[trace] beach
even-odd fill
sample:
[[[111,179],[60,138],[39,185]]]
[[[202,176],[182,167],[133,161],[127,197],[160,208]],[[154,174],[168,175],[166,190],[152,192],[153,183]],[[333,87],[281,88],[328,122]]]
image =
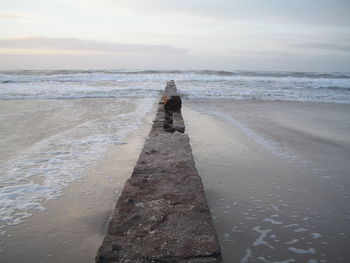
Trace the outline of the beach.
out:
[[[350,256],[347,247],[350,235],[350,206],[349,199],[350,181],[348,176],[350,172],[350,119],[348,115],[350,111],[350,104],[333,104],[267,101],[194,100],[185,101],[184,115],[197,167],[204,183],[206,194],[220,241],[225,262],[349,262]]]
[[[137,103],[141,104],[141,100],[119,99],[79,99],[75,100],[48,100],[0,101],[2,124],[7,120],[8,126],[2,126],[1,154],[2,162],[10,166],[12,162],[20,163],[23,159],[27,161],[16,174],[13,170],[9,170],[1,192],[2,213],[7,215],[7,226],[3,225],[0,240],[0,261],[5,262],[42,262],[93,262],[98,248],[102,242],[109,219],[125,182],[130,176],[151,126],[154,109],[148,109],[140,115],[134,108]],[[36,155],[47,155],[53,151],[55,158],[48,157],[46,161]],[[45,175],[43,169],[50,169],[53,173]],[[103,143],[114,135],[113,142]],[[93,120],[97,120],[102,127],[94,125]],[[125,116],[136,119],[122,121]],[[89,134],[84,136],[88,122]],[[75,149],[74,142],[82,142]],[[53,137],[55,145],[48,143]],[[7,182],[11,179],[16,181],[12,184]],[[100,144],[96,144],[96,139],[100,139]],[[150,106],[154,107],[152,99]],[[87,138],[93,135],[93,140]],[[19,155],[27,158],[20,159]],[[72,169],[64,174],[68,168]]]
[[[0,262],[7,262],[84,262],[92,262],[105,234],[107,224],[125,182],[130,176],[149,132],[160,94],[168,80],[174,79],[183,101],[183,115],[197,167],[205,188],[205,192],[220,242],[225,263],[276,262],[282,263],[299,262],[349,262],[350,256],[346,248],[350,235],[349,171],[350,147],[350,74],[326,73],[236,71],[149,71],[145,70],[53,71],[19,71],[0,71]]]

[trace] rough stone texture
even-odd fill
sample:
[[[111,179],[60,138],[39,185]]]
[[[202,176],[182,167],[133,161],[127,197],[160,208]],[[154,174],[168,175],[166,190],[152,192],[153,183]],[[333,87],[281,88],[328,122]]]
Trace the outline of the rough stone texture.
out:
[[[172,126],[174,130],[179,132],[184,133],[185,131],[185,127],[181,112],[173,112],[172,117],[173,121]]]
[[[117,204],[112,218],[109,224],[106,236],[96,256],[96,262],[184,262],[192,263],[221,262],[221,257],[219,245],[210,213],[205,197],[202,183],[195,166],[187,134],[176,132],[167,132],[164,126],[166,122],[166,115],[163,105],[160,104],[152,129],[130,179],[126,183]],[[176,85],[168,81],[172,94],[176,91]],[[180,112],[175,122],[183,122]]]
[[[174,80],[169,80],[171,81],[168,81],[164,91],[164,96],[168,96],[169,97],[178,95],[177,92],[177,90]]]

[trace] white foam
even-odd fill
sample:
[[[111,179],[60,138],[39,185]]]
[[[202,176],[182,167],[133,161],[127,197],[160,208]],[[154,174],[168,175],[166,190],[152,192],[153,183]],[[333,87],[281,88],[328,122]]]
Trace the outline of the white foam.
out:
[[[296,227],[300,225],[298,224],[288,224],[290,225],[286,225],[281,228],[287,228]]]
[[[288,259],[280,261],[274,261],[268,260],[263,257],[259,257],[258,259],[265,263],[288,263],[295,262],[295,260],[293,259]]]
[[[243,230],[239,230],[237,226],[235,224],[232,230],[232,232],[234,232],[238,233],[243,232]]]
[[[279,217],[279,215],[277,214],[273,214],[269,216],[272,218],[275,217]]]
[[[254,241],[253,246],[257,246],[264,245],[268,246],[270,248],[274,249],[274,247],[268,244],[264,239],[265,237],[266,239],[267,234],[273,230],[270,229],[268,229],[264,230],[259,228],[261,227],[257,226],[252,229],[254,230],[260,234],[260,237],[259,237]]]
[[[287,249],[295,253],[300,254],[315,254],[316,252],[314,248],[311,248],[306,250],[293,247],[290,247]]]
[[[186,97],[192,98],[254,100],[273,100],[296,101],[321,102],[349,103],[350,99],[349,88],[349,75],[340,76],[335,74],[311,73],[303,73],[297,76],[292,72],[267,72],[251,71],[247,72],[241,71],[218,72],[212,71],[183,71],[179,72],[163,71],[147,71],[137,70],[130,72],[119,70],[117,71],[91,71],[87,72],[73,71],[26,71],[0,72],[0,99],[27,98],[48,98],[64,98],[99,97],[103,96],[108,97],[143,97],[156,96],[160,86],[170,79],[176,79],[179,91]]]
[[[268,222],[272,224],[279,225],[284,224],[282,222],[274,220],[273,218],[267,218],[262,221],[267,222]]]
[[[279,207],[275,205],[271,204],[270,205],[275,211],[279,211]]]
[[[285,242],[286,245],[289,245],[298,243],[300,241],[298,239],[294,239],[288,242]]]
[[[251,259],[252,255],[252,252],[249,248],[245,250],[245,255],[240,259],[240,263],[248,263],[250,257]]]
[[[312,238],[314,239],[318,239],[319,238],[323,236],[319,233],[311,233]]]
[[[134,111],[124,114],[115,115],[105,123],[98,121],[89,121],[64,132],[42,140],[37,143],[30,148],[18,154],[15,159],[9,161],[0,167],[0,181],[3,186],[0,190],[0,226],[7,225],[13,225],[22,223],[25,218],[31,216],[31,211],[37,210],[44,211],[43,201],[56,199],[62,196],[64,189],[72,182],[79,180],[88,167],[92,166],[97,160],[103,157],[108,148],[112,145],[122,143],[129,133],[141,125],[143,116],[152,109],[154,99],[143,99],[133,103],[137,106]],[[110,125],[111,129],[105,128],[106,124]]]
[[[277,143],[272,140],[265,137],[242,123],[232,116],[227,115],[215,110],[206,110],[210,114],[222,119],[231,123],[240,129],[243,133],[254,141],[264,149],[271,153],[271,154],[275,156],[283,159],[289,163],[299,163],[304,162],[297,156],[288,152],[288,151]]]
[[[301,227],[299,228],[294,230],[294,232],[305,232],[308,230],[306,229]]]

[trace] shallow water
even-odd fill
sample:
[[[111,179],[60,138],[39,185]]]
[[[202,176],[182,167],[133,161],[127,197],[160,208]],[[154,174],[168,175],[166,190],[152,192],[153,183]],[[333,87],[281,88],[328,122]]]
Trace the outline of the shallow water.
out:
[[[348,161],[350,157],[350,119],[348,115],[350,109],[348,105],[283,102],[227,102],[214,101],[186,101],[196,111],[185,109],[184,114],[193,149],[197,167],[202,178],[226,262],[350,262],[350,255],[347,248],[350,236],[350,204],[349,200],[350,186],[350,166]]]
[[[192,98],[221,99],[250,100],[271,100],[346,103],[350,103],[350,73],[295,72],[275,72],[253,71],[214,71],[208,70],[186,71],[109,70],[93,70],[89,71],[0,71],[0,99],[51,99],[88,98],[111,98],[134,97],[143,98],[148,97],[159,97],[160,91],[164,88],[166,81],[175,80],[179,91],[183,97]]]
[[[349,216],[344,219],[343,214],[350,211],[344,204],[349,192],[347,175],[349,171],[347,166],[349,143],[349,108],[341,104],[330,104],[326,102],[350,104],[350,74],[299,72],[222,71],[153,71],[135,70],[49,71],[0,71],[0,239],[8,240],[7,228],[19,229],[32,219],[31,215],[36,213],[44,215],[48,200],[59,203],[75,182],[82,182],[87,170],[98,162],[113,145],[122,146],[128,134],[139,127],[143,123],[142,119],[150,110],[168,80],[174,79],[183,98],[191,98],[183,104],[190,104],[198,110],[215,117],[209,119],[193,114],[188,126],[193,128],[197,117],[207,123],[203,127],[199,121],[193,140],[205,140],[198,144],[203,160],[198,159],[202,175],[216,174],[215,180],[208,179],[206,185],[211,204],[215,203],[215,220],[223,223],[217,224],[225,253],[232,253],[224,246],[233,242],[232,233],[241,233],[241,223],[245,222],[245,231],[239,246],[234,249],[236,262],[254,258],[260,248],[276,248],[279,241],[290,256],[302,253],[320,253],[320,243],[338,251],[339,236],[348,237],[347,228]],[[296,235],[282,241],[277,236],[277,227]],[[237,211],[241,218],[234,224],[224,221]],[[335,252],[321,258],[340,259],[342,252]],[[232,181],[231,174],[237,168],[239,172],[240,181]],[[311,225],[324,225],[325,231],[312,231]],[[291,104],[278,101],[302,101],[319,103]],[[225,123],[219,131],[211,123],[218,124],[217,119]],[[271,262],[270,258],[260,253],[260,262]],[[82,194],[89,193],[93,184],[87,185]],[[323,240],[333,235],[336,241],[332,242]],[[264,203],[265,214],[257,215]],[[26,240],[30,240],[32,232],[27,232]],[[235,231],[227,231],[227,224]],[[22,247],[26,243],[17,238]],[[316,242],[315,246],[309,246],[308,242]],[[196,102],[195,98],[209,99]],[[69,241],[74,235],[67,233]],[[292,207],[294,214],[287,214]],[[270,105],[265,100],[275,102]],[[72,196],[79,199],[82,195]],[[336,215],[331,218],[327,213]],[[327,227],[331,221],[333,227]],[[53,230],[54,235],[61,235]]]
[[[119,144],[123,144],[128,134],[139,127],[142,123],[142,118],[152,109],[154,99],[81,99],[79,100],[36,100],[8,101],[0,100],[0,169],[0,227],[3,232],[6,225],[15,225],[21,223],[36,210],[44,211],[45,207],[41,204],[46,200],[58,199],[70,183],[81,179],[85,171],[103,157],[110,146]]]

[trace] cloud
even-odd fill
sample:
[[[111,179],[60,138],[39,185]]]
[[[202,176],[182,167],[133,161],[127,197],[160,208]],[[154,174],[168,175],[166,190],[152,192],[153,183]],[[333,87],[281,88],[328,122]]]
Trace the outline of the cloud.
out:
[[[266,50],[264,51],[233,51],[234,55],[240,56],[240,55],[244,56],[257,57],[268,57],[273,58],[277,57],[284,58],[290,58],[295,59],[293,58],[303,57],[299,54],[295,54],[297,53],[278,51]]]
[[[289,45],[290,47],[306,49],[310,49],[314,50],[316,49],[321,50],[338,51],[348,53],[350,53],[350,45],[342,45],[330,43],[299,43],[301,44],[297,44]]]
[[[262,22],[269,23],[294,24],[325,26],[349,26],[350,22],[349,18],[350,4],[348,0],[318,0],[316,5],[314,1],[296,0],[292,1],[260,0],[238,0],[234,1],[230,0],[181,0],[177,1],[169,0],[150,0],[146,1],[142,0],[55,0],[68,5],[75,5],[76,7],[84,9],[89,8],[97,9],[120,14],[126,13],[134,15],[159,16],[163,16],[170,17],[174,15],[184,17],[196,19],[201,16],[201,24],[208,20],[213,21],[218,21],[235,22],[240,21],[248,23],[254,21],[261,24]]]
[[[1,10],[0,13],[0,20],[14,20],[28,22],[34,22],[38,20],[35,16],[29,13],[23,11],[17,10]]]
[[[73,38],[60,38],[38,37],[27,37],[25,38],[16,38],[0,39],[0,49],[8,49],[12,50],[16,49],[21,50],[51,50],[81,52],[109,53],[133,53],[156,54],[185,54],[187,50],[175,48],[167,45],[149,45],[137,44],[117,43],[97,41],[85,40]]]

